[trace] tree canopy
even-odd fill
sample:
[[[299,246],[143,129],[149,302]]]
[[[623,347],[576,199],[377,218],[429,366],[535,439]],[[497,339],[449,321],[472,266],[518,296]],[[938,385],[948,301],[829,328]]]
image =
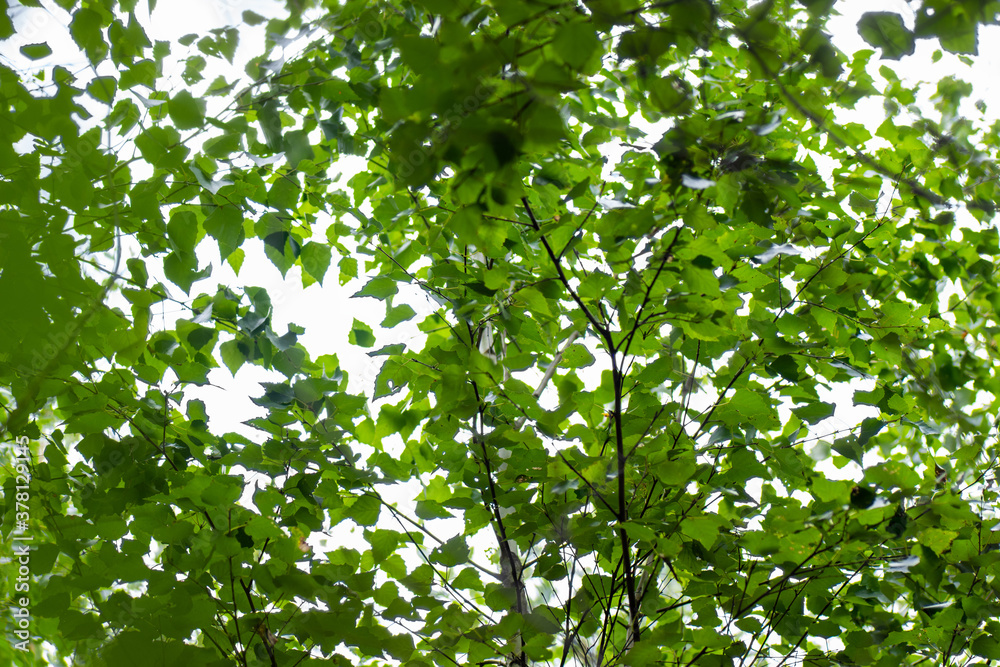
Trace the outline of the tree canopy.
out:
[[[2,2],[0,37],[38,67],[0,65],[0,425],[6,442],[3,500],[8,638],[0,652],[5,664],[242,666],[405,665],[970,665],[1000,659],[1000,521],[996,513],[1000,237],[996,228],[998,126],[964,74],[1000,16],[996,0],[917,0],[906,14],[869,10],[855,25],[867,48],[845,53],[829,30],[841,7],[832,0],[290,0],[276,20],[246,10],[240,24],[168,42],[151,40],[143,23],[156,0],[54,0],[85,65],[51,64],[45,34],[15,19],[41,2]],[[274,303],[245,260],[251,246],[302,285],[358,285],[356,298],[385,308],[381,321],[331,303],[351,325],[340,355],[309,353],[302,326],[274,327]],[[223,373],[243,378],[250,367],[269,372],[269,382],[247,387],[260,411],[240,434],[213,428],[212,404],[192,395]],[[249,27],[264,28],[267,44],[240,76],[203,74],[233,61]],[[899,68],[922,54],[952,66],[953,74],[915,83]],[[377,372],[362,392],[343,369],[347,355],[364,357]],[[335,174],[347,156],[365,166],[346,180]],[[240,283],[218,283],[222,262],[239,274]]]

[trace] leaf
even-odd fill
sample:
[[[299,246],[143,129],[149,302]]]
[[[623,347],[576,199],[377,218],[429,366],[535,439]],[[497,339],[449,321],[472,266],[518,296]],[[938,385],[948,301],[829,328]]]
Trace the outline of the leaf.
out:
[[[383,300],[397,293],[397,286],[395,281],[390,278],[383,276],[376,276],[367,283],[364,288],[352,295],[352,298],[356,298],[368,296]]]
[[[31,60],[39,60],[47,57],[52,54],[52,50],[47,43],[32,44],[27,44],[20,47],[21,54]]]
[[[795,408],[791,411],[802,420],[811,424],[815,424],[825,419],[834,415],[835,409],[834,405],[818,401],[799,407]]]
[[[406,348],[405,344],[399,343],[384,346],[378,350],[366,353],[369,357],[393,355],[402,353]]]
[[[656,466],[654,470],[657,477],[662,483],[669,487],[672,487],[689,482],[696,469],[696,465],[694,461],[685,458],[677,460],[668,460]]]
[[[265,21],[264,17],[254,12],[249,10],[245,10],[242,14],[242,19],[247,25],[254,26],[259,25]]]
[[[906,28],[900,15],[893,12],[865,12],[858,22],[858,30],[862,38],[871,45],[882,49],[882,57],[893,60],[898,60],[905,55],[912,55],[915,50],[915,40],[912,32]]]
[[[958,535],[957,532],[935,528],[929,528],[922,531],[919,537],[920,543],[939,555],[943,554],[951,545]]]
[[[877,434],[886,426],[886,422],[872,418],[867,418],[863,420],[858,438],[858,443],[861,448],[865,448],[870,438]]]
[[[888,461],[872,467],[868,469],[867,476],[884,488],[898,488],[908,493],[916,489],[921,483],[920,475],[909,466],[897,461]]]
[[[247,360],[246,356],[240,348],[240,346],[236,340],[224,341],[220,346],[220,353],[224,363],[234,377],[238,371]]]
[[[971,647],[972,652],[976,655],[991,660],[996,660],[1000,659],[1000,640],[996,639],[994,635],[982,635],[973,640]]]
[[[403,60],[413,69],[419,71],[433,71],[439,61],[440,47],[433,38],[414,36],[404,36],[398,43]]]
[[[595,358],[585,346],[577,343],[566,348],[563,353],[563,362],[567,368],[585,368],[590,366],[595,362]]]
[[[9,16],[6,12],[0,12],[0,38],[5,40],[15,34],[15,30],[12,22]]]
[[[381,326],[388,329],[396,326],[401,323],[409,320],[417,314],[412,307],[407,304],[402,304],[397,307],[392,307],[388,309],[385,319],[382,321]]]
[[[650,99],[657,108],[665,114],[672,115],[681,115],[690,111],[692,104],[692,93],[691,86],[681,78],[674,76],[654,79],[648,83]]]
[[[304,160],[312,160],[314,157],[314,151],[307,135],[304,131],[296,130],[284,134],[283,139],[283,146],[286,158],[289,164],[292,169],[298,168],[299,164]]]
[[[301,253],[301,248],[296,237],[287,231],[280,230],[269,233],[263,238],[265,254],[280,272],[283,277],[297,260]]]
[[[117,89],[117,81],[112,77],[96,77],[87,85],[87,92],[97,100],[109,105],[113,103]]]
[[[372,347],[375,341],[375,337],[370,327],[355,318],[348,338],[351,344],[363,347]]]
[[[917,13],[915,29],[915,36],[924,37],[937,36],[943,48],[953,53],[978,54],[978,22],[969,14],[964,11],[961,5],[956,7],[948,3],[932,3],[920,8]]]
[[[277,209],[283,210],[296,209],[301,193],[301,189],[296,179],[290,175],[283,175],[274,181],[267,193],[267,203],[271,206]]]
[[[852,488],[850,494],[850,504],[855,507],[861,509],[865,509],[872,506],[876,498],[876,494],[873,488],[859,485]]]
[[[328,245],[312,242],[310,241],[303,246],[300,261],[305,272],[321,283],[329,267],[332,257],[332,252]]]
[[[711,549],[719,537],[722,524],[722,520],[718,517],[714,516],[702,516],[687,518],[680,527],[684,534],[695,539],[706,549]]]
[[[832,449],[839,454],[856,463],[861,467],[864,454],[863,448],[859,446],[857,438],[853,437],[837,438],[832,445]]]
[[[243,243],[245,239],[245,233],[242,214],[232,206],[218,206],[210,213],[203,226],[206,233],[217,240],[220,254],[223,260],[228,259]]]
[[[432,554],[435,561],[447,567],[455,567],[461,564],[468,562],[470,552],[464,536],[459,535],[450,539],[442,545],[434,549]]]
[[[838,501],[842,504],[850,482],[827,479],[823,477],[817,477],[812,479],[809,485],[810,491],[822,502]],[[863,508],[869,506],[867,494],[862,498],[862,487],[856,486],[851,488],[849,493],[851,504]],[[871,501],[874,502],[875,493],[871,491]]]
[[[877,213],[877,207],[878,199],[869,199],[856,192],[851,192],[849,199],[849,203],[851,207],[860,214],[865,215],[873,215]]]
[[[599,46],[600,42],[591,25],[583,22],[572,22],[558,30],[552,44],[553,49],[566,64],[577,70],[583,70],[591,56]]]
[[[269,98],[261,103],[257,111],[260,126],[264,135],[267,147],[273,151],[280,151],[284,149],[282,123],[278,103],[274,98]]]
[[[171,97],[168,104],[168,114],[175,125],[178,129],[185,130],[200,128],[204,123],[205,101],[194,97],[189,91],[182,90]]]
[[[736,416],[730,418],[734,424],[747,422],[764,431],[780,426],[776,412],[770,402],[758,393],[744,389],[739,389],[734,394],[732,398],[728,403],[724,414]]]
[[[368,495],[364,495],[357,498],[350,506],[349,517],[362,526],[372,526],[376,524],[381,511],[381,502],[373,496]]]
[[[103,30],[103,21],[100,13],[91,9],[81,8],[75,11],[70,26],[71,35],[79,47],[86,53],[89,60],[93,63],[97,63],[103,60],[108,52],[108,46],[104,39]]]
[[[180,255],[175,252],[167,256],[163,261],[164,275],[170,280],[183,289],[186,293],[190,293],[193,283],[211,276],[211,267],[207,266],[199,272],[197,261],[194,257]]]
[[[171,246],[176,253],[188,257],[193,257],[199,233],[199,227],[197,217],[192,211],[177,211],[171,217],[166,227],[167,233]]]

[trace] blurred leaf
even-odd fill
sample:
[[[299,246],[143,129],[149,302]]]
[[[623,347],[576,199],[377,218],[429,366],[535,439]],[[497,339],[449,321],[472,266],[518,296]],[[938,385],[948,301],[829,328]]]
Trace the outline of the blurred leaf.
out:
[[[893,12],[866,12],[858,22],[858,30],[863,39],[871,45],[882,49],[882,57],[896,61],[905,55],[913,55],[915,48],[915,40],[911,31],[906,28],[900,15]]]

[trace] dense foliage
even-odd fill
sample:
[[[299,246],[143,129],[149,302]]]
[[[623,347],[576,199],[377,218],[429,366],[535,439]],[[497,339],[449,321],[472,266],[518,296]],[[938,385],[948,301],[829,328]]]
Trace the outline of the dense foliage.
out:
[[[1000,11],[997,1],[931,0],[910,3],[912,15],[868,11],[856,27],[871,48],[845,54],[830,39],[833,0],[582,0],[290,0],[281,20],[244,12],[244,24],[166,43],[148,39],[136,0],[57,0],[87,67],[48,65],[44,34],[18,35],[10,18],[39,3],[23,1],[0,12],[0,35],[40,68],[0,67],[0,400],[4,438],[31,444],[7,451],[3,501],[5,596],[31,619],[9,614],[4,664],[283,666],[323,664],[492,665],[963,665],[1000,659],[1000,551],[996,551],[997,377],[997,128],[960,74]],[[272,300],[242,261],[254,243],[290,281],[363,284],[357,297],[384,303],[385,320],[366,322],[329,303],[353,323],[341,355],[367,355],[379,372],[363,396],[352,389],[335,355],[309,355],[298,326],[274,330]],[[217,432],[211,406],[188,395],[220,371],[239,375],[253,365],[272,373],[253,400],[267,414],[249,421],[254,435]],[[243,28],[266,25],[268,50],[245,67],[249,79],[202,77],[213,62],[232,62]],[[906,83],[895,68],[925,46],[957,74],[920,85]],[[245,282],[219,286],[206,249],[215,249]],[[333,175],[345,155],[367,165],[344,184]],[[385,343],[386,331],[410,327],[409,343]],[[166,62],[186,64],[178,81],[164,76]]]

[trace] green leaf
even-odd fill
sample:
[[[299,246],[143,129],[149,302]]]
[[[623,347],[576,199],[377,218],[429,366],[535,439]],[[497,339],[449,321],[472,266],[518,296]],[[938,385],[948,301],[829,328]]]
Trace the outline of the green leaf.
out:
[[[861,215],[871,216],[877,214],[877,199],[869,199],[856,192],[851,192],[849,199],[849,203],[851,207]]]
[[[567,347],[563,352],[563,360],[567,368],[583,368],[591,366],[595,361],[594,357],[586,347],[580,344],[574,344]]]
[[[399,47],[402,57],[409,67],[416,71],[429,72],[434,70],[439,60],[440,47],[433,38],[412,35],[403,37],[399,41]]]
[[[442,545],[436,548],[433,552],[433,557],[435,561],[447,567],[455,567],[464,563],[468,562],[470,553],[468,545],[464,536],[459,535],[450,539]]]
[[[402,304],[399,306],[389,308],[385,317],[381,324],[382,328],[392,328],[401,323],[409,320],[417,314],[409,304]]]
[[[154,89],[157,75],[156,65],[152,60],[144,59],[134,63],[126,70],[121,73],[118,83],[119,87],[123,90],[131,88],[137,85],[141,85]]]
[[[113,103],[117,90],[117,81],[112,77],[96,77],[87,85],[87,92],[97,100],[109,105]]]
[[[850,497],[852,504],[863,502],[862,498],[853,491],[862,487],[854,487],[850,490],[850,483],[845,481],[831,480],[825,478],[821,476],[817,476],[811,480],[809,486],[810,490],[820,501],[825,502],[837,501],[842,503],[845,497]],[[870,501],[874,502],[874,493],[872,492]]]
[[[198,240],[199,232],[198,218],[192,211],[176,211],[171,217],[166,227],[167,233],[171,246],[176,253],[189,257],[193,257],[196,244]]]
[[[207,218],[204,223],[204,231],[217,240],[222,259],[227,259],[241,246],[245,238],[242,214],[232,206],[218,206]]]
[[[363,347],[372,347],[375,342],[375,337],[370,327],[355,318],[348,338],[351,344]]]
[[[791,411],[802,420],[811,424],[815,424],[825,419],[834,415],[835,409],[834,405],[816,401],[800,407],[795,408]]]
[[[303,246],[300,261],[305,272],[316,280],[321,283],[329,267],[332,257],[332,253],[330,247],[324,244],[309,242]]]
[[[372,526],[376,524],[381,510],[381,502],[375,497],[368,495],[364,495],[359,497],[351,504],[348,516],[358,524],[362,526]]]
[[[188,294],[194,282],[207,278],[211,275],[211,267],[207,266],[199,272],[197,259],[190,255],[182,255],[175,252],[167,256],[163,261],[164,275],[170,280],[183,289]]]
[[[981,635],[973,640],[971,647],[972,652],[976,655],[991,660],[1000,660],[1000,641],[993,635]]]
[[[917,488],[921,482],[920,475],[909,466],[897,461],[888,461],[868,469],[866,476],[884,488],[900,488],[906,492],[910,492]]]
[[[368,296],[383,300],[397,293],[398,289],[395,280],[384,276],[376,276],[367,283],[364,288],[352,295],[352,298],[356,298]]]
[[[670,115],[680,115],[689,112],[692,106],[691,89],[690,85],[679,77],[675,76],[654,79],[649,82],[649,92],[650,100],[662,113]]]
[[[220,352],[223,362],[230,371],[234,377],[237,372],[247,360],[246,356],[236,340],[231,340],[222,343],[220,346]]]
[[[52,54],[52,50],[47,43],[32,44],[28,44],[20,47],[21,54],[32,60],[39,60],[47,57]]]
[[[912,55],[915,50],[915,40],[912,32],[906,28],[900,15],[893,12],[866,12],[858,22],[858,30],[862,38],[871,45],[882,49],[882,57],[893,60],[898,60],[905,55]]]
[[[946,530],[935,528],[929,528],[922,531],[919,537],[920,543],[939,555],[943,554],[951,545],[958,535],[955,531]]]
[[[886,422],[872,418],[867,418],[863,420],[858,438],[858,445],[863,448],[867,446],[869,439],[881,431],[886,426]]]
[[[350,281],[358,277],[357,260],[351,257],[343,257],[340,261],[338,265],[340,269],[340,275],[339,282],[341,286],[345,285]]]
[[[269,98],[261,103],[257,111],[259,121],[265,140],[267,147],[273,151],[281,151],[284,147],[283,140],[282,123],[278,103],[274,98]]]
[[[707,516],[691,517],[685,520],[681,526],[681,529],[684,534],[695,539],[706,549],[711,549],[720,535],[720,530],[724,522],[717,516],[705,515]]]
[[[292,234],[283,230],[268,232],[263,238],[265,254],[275,267],[280,271],[283,277],[289,271],[301,254],[301,247],[296,237]]]
[[[552,43],[553,48],[561,60],[571,67],[577,70],[583,70],[593,54],[600,46],[600,42],[591,24],[583,22],[573,22],[560,27]]]
[[[780,423],[777,417],[777,413],[768,399],[759,393],[744,389],[738,389],[723,410],[723,414],[727,416],[730,423],[737,424],[746,422],[752,424],[760,430],[765,431],[779,427]]]
[[[91,63],[99,63],[107,56],[108,46],[104,38],[103,32],[104,22],[100,13],[91,9],[81,8],[75,11],[70,26],[70,32],[75,42],[86,54]]]
[[[0,39],[7,39],[15,34],[15,30],[12,22],[7,12],[0,12]]]
[[[855,507],[861,509],[867,509],[873,505],[877,495],[874,489],[866,486],[857,485],[852,488],[850,492],[850,504]]]
[[[837,438],[832,445],[832,450],[861,466],[864,452],[861,446],[859,446],[857,438],[853,437]]]
[[[188,91],[182,90],[172,96],[168,103],[168,114],[177,128],[183,130],[200,128],[204,123],[204,116],[206,104],[203,99],[196,98]]]
[[[654,469],[657,479],[666,486],[671,487],[689,482],[696,469],[696,465],[694,461],[684,458],[677,460],[668,460],[656,466]]]
[[[262,24],[266,19],[262,16],[250,10],[247,10],[242,13],[242,19],[247,25],[254,26]]]
[[[267,203],[274,208],[281,210],[287,210],[297,208],[298,203],[301,192],[301,188],[293,175],[284,174],[275,180],[268,191],[267,198]]]
[[[308,136],[304,131],[298,130],[285,133],[283,137],[284,149],[290,168],[296,169],[303,160],[310,160],[314,159],[314,152]]]

